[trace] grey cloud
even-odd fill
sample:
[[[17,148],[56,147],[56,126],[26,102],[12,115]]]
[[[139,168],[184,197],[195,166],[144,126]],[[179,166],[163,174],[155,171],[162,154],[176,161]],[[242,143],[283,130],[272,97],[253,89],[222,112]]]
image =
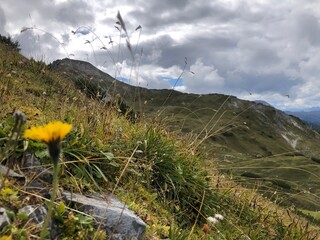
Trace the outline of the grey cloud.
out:
[[[26,25],[30,26],[34,25],[38,23],[37,18],[40,15],[44,13],[49,12],[48,9],[46,12],[45,3],[48,1],[34,0],[25,1],[9,0],[2,0],[1,5],[2,3],[2,7],[6,13],[7,19],[10,19],[11,23],[14,23],[13,28],[14,29],[7,29],[7,31],[18,30],[14,28],[22,29],[21,28]],[[40,17],[39,21],[45,22],[46,18],[44,17],[42,20]]]
[[[319,46],[320,42],[320,29],[319,18],[316,17],[309,13],[303,12],[305,13],[299,13],[295,16],[293,24],[294,24],[293,28],[293,33],[296,38],[301,41],[302,40],[307,40],[311,45],[315,45]]]
[[[271,43],[266,39],[252,38],[247,38],[240,36],[216,35],[212,34],[212,36],[195,36],[184,43],[180,45],[167,35],[152,42],[146,42],[142,43],[147,60],[155,52],[154,48],[162,52],[157,60],[158,64],[163,67],[168,67],[174,65],[178,65],[182,68],[184,64],[184,57],[188,56],[188,63],[191,68],[198,58],[202,58],[202,61],[205,66],[215,66],[219,71],[215,76],[207,74],[198,69],[194,69],[196,75],[184,77],[189,81],[185,83],[189,91],[200,92],[212,92],[211,88],[216,90],[228,89],[233,92],[246,91],[248,90],[257,92],[274,91],[284,94],[289,92],[292,85],[297,85],[299,81],[286,74],[285,70],[286,64],[278,54],[278,48],[277,44]],[[212,80],[207,82],[204,81],[206,75],[212,76]],[[211,72],[215,71],[211,68]],[[225,83],[219,85],[218,83]]]
[[[185,87],[187,91],[192,89],[192,92],[201,93],[210,93],[222,91],[220,90],[223,89],[225,82],[224,78],[220,76],[218,70],[212,65],[204,65],[201,59],[197,59],[197,61],[192,65],[190,67],[191,72],[185,72],[182,78],[183,78]]]
[[[80,0],[70,0],[72,1],[67,1],[54,5],[52,10],[53,10],[51,17],[52,18],[56,21],[58,20],[60,22],[64,24],[69,24],[72,26],[81,26],[82,24],[93,23],[94,21],[94,13],[92,8],[87,2]]]
[[[292,87],[297,86],[303,82],[301,79],[293,79],[289,77],[282,73],[276,74],[255,74],[249,73],[251,74],[239,73],[234,73],[229,75],[226,79],[226,88],[231,90],[234,92],[247,91],[252,93],[256,93],[275,92],[284,95],[292,92]]]
[[[9,14],[14,14],[16,18],[22,18],[26,15],[33,15],[32,13],[38,12],[41,13],[46,5],[46,1],[38,0],[19,1],[15,0],[3,0],[2,2],[2,6],[6,11]]]
[[[182,10],[186,8],[192,1],[190,0],[178,0],[174,1],[170,0],[164,0],[160,1],[148,1],[150,2],[149,7],[149,9],[155,9],[164,10],[168,9],[168,6],[170,6],[170,8]],[[145,2],[144,0],[143,2]]]
[[[64,46],[65,45],[68,45],[70,40],[70,35],[67,33],[63,34],[62,33],[61,37],[63,41]]]
[[[174,40],[169,36],[165,36],[153,41],[143,42],[138,45],[132,44],[132,48],[136,58],[136,61],[139,61],[141,65],[152,65],[156,64],[161,67],[167,68],[173,65],[179,65],[183,66],[184,59],[185,55],[180,55],[183,57],[174,56],[175,54],[180,56],[177,51],[173,51]],[[94,60],[98,65],[103,66],[107,63],[108,64],[112,64],[115,62],[126,60],[131,63],[132,57],[124,41],[123,40],[120,48],[117,44],[118,38],[113,40],[116,42],[112,45],[108,43],[109,39],[102,39],[104,42],[108,50],[101,49],[101,45],[99,41],[95,41],[94,43],[98,43],[94,47],[94,55],[95,59]],[[84,44],[82,51],[79,51],[79,55],[84,55],[83,50],[87,49],[92,52],[91,48],[88,44]],[[184,51],[184,48],[180,47],[178,51]],[[142,57],[140,61],[140,59],[141,49],[142,51]],[[93,55],[93,53],[89,54]]]
[[[60,51],[58,50],[61,50],[61,44],[54,39],[49,33],[45,33],[42,35],[35,34],[34,31],[25,31],[15,37],[15,40],[19,41],[22,51],[21,49],[22,54],[23,54],[28,57],[32,57],[38,60],[43,60],[47,62],[50,62],[60,57],[61,57]]]
[[[60,3],[56,3],[53,1],[31,0],[26,1],[8,0],[3,0],[3,7],[10,17],[14,18],[15,24],[19,26],[20,30],[23,26],[36,26],[50,32],[54,32],[58,29],[59,31],[63,27],[71,25],[73,27],[77,27],[83,24],[93,24],[95,19],[93,10],[91,6],[87,2],[80,0],[75,0],[65,1]]]
[[[1,7],[0,5],[0,33],[1,35],[5,35],[6,34],[5,29],[6,20],[4,11]]]
[[[230,20],[236,17],[235,12],[221,5],[216,3],[211,5],[205,4],[201,1],[184,2],[179,4],[170,4],[176,1],[170,1],[170,3],[167,1],[149,1],[149,4],[145,5],[137,10],[129,12],[128,16],[137,20],[140,24],[144,26],[149,33],[156,32],[161,30],[167,26],[175,26],[179,29],[179,24],[196,24],[203,20],[203,22],[207,22],[208,25],[219,22],[225,22]]]
[[[30,55],[37,51],[39,48],[40,42],[40,38],[31,31],[26,31],[22,33],[16,36],[15,35],[15,40],[19,41],[20,45],[22,49],[21,52],[29,56]]]
[[[239,54],[238,56],[241,61],[239,61],[239,65],[240,71],[249,72],[274,72],[281,64],[281,59],[278,55],[277,50],[279,50],[270,43],[271,42],[264,39],[259,38],[253,37],[255,38],[249,38],[245,39],[245,38],[240,41],[238,45],[238,50]]]
[[[142,64],[150,64],[149,60],[153,57],[155,53],[161,53],[155,62],[163,67],[169,67],[173,65],[177,65],[183,68],[184,64],[184,57],[188,58],[188,67],[195,63],[197,59],[201,58],[203,63],[206,65],[213,65],[219,69],[221,73],[225,72],[234,66],[235,57],[232,54],[237,47],[239,39],[231,35],[219,34],[214,33],[214,34],[203,36],[199,36],[195,34],[182,43],[177,42],[168,35],[161,36],[152,40],[143,42],[139,46],[143,48],[144,53],[142,59]]]
[[[152,60],[155,53],[161,53],[158,58],[155,59],[156,63],[163,67],[169,67],[173,65],[178,65],[183,68],[185,56],[188,58],[188,64],[190,65],[196,61],[196,59],[200,58],[208,60],[211,55],[215,50],[215,48],[224,48],[223,44],[229,44],[227,43],[222,43],[221,39],[212,39],[203,37],[195,38],[190,39],[183,43],[176,42],[175,40],[168,35],[164,35],[149,41],[141,42],[139,46],[143,48],[143,55],[142,62],[145,64],[150,64],[150,60]],[[205,42],[210,49],[203,49]],[[212,44],[213,48],[209,45]]]
[[[314,81],[314,85],[318,85],[320,86],[318,79],[318,77],[320,74],[319,64],[320,58],[320,49],[316,50],[318,51],[315,50],[311,56],[305,59],[299,63],[299,71],[302,77],[306,79],[310,79]]]

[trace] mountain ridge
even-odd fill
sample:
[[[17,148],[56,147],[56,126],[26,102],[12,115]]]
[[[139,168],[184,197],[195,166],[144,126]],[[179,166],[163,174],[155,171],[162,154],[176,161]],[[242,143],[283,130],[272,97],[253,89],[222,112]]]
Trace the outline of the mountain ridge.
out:
[[[130,106],[136,111],[144,111],[147,115],[153,114],[158,111],[163,111],[167,117],[174,116],[169,121],[173,127],[175,121],[182,122],[184,114],[190,114],[199,117],[199,114],[194,115],[193,111],[203,113],[204,108],[212,112],[213,115],[205,116],[200,121],[190,118],[191,122],[183,124],[181,130],[184,132],[201,132],[201,130],[214,114],[221,116],[215,120],[221,123],[221,119],[230,124],[221,128],[213,119],[209,125],[215,142],[220,138],[220,143],[226,143],[230,142],[230,136],[250,129],[250,117],[255,122],[251,127],[257,131],[260,129],[261,133],[257,142],[261,141],[261,145],[267,145],[266,139],[271,138],[277,139],[281,142],[275,151],[264,146],[265,150],[258,151],[254,154],[280,154],[280,149],[283,151],[290,151],[303,150],[300,146],[299,142],[303,142],[301,137],[296,137],[300,134],[305,135],[304,138],[311,136],[319,141],[319,135],[302,122],[300,119],[288,115],[284,112],[273,107],[259,102],[252,102],[221,94],[189,94],[167,89],[148,89],[127,84],[117,80],[93,66],[92,64],[82,61],[67,59],[54,61],[51,65],[52,69],[64,73],[64,75],[79,85],[80,78],[84,86],[92,86],[90,90],[94,92],[93,96],[102,95],[105,99],[110,100],[113,95],[120,94],[127,103]],[[217,131],[224,134],[222,137],[213,133]],[[248,140],[250,134],[246,134]],[[235,145],[230,143],[229,147]],[[271,129],[276,129],[273,133]],[[296,145],[291,143],[296,141]],[[270,124],[269,128],[266,123]]]

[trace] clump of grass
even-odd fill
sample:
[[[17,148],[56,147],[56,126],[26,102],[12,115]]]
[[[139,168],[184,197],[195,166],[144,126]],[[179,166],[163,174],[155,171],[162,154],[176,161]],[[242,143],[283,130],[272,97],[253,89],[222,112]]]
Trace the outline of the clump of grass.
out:
[[[147,178],[141,181],[148,181],[147,186],[156,191],[164,202],[171,204],[175,207],[179,206],[179,211],[184,212],[189,210],[189,221],[194,221],[196,216],[200,210],[203,195],[205,195],[204,205],[210,205],[211,202],[214,202],[216,197],[212,191],[210,191],[209,183],[207,180],[208,175],[200,166],[201,159],[197,158],[196,156],[190,157],[187,152],[179,152],[178,148],[173,139],[168,139],[160,129],[152,127],[147,130],[144,137],[144,141],[140,149],[142,152],[141,160],[147,161],[147,167],[143,170],[143,174],[146,174]]]

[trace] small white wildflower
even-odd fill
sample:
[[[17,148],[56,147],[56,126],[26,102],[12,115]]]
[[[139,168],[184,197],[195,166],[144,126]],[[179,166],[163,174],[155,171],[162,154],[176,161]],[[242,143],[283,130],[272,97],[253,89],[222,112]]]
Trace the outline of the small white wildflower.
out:
[[[215,214],[214,217],[215,218],[218,220],[222,220],[225,218],[220,214]]]
[[[219,222],[219,220],[213,217],[208,217],[207,220],[210,225],[214,225]]]

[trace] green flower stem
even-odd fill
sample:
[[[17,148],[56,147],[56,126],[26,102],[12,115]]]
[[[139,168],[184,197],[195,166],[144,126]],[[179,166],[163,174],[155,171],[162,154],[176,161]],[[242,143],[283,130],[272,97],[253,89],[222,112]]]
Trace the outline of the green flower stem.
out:
[[[58,189],[58,180],[59,168],[58,159],[53,159],[53,184],[52,182],[53,188],[50,201],[48,204],[48,213],[42,229],[40,236],[40,240],[44,240],[48,234],[48,228],[50,221],[51,220],[55,202],[56,196]]]

